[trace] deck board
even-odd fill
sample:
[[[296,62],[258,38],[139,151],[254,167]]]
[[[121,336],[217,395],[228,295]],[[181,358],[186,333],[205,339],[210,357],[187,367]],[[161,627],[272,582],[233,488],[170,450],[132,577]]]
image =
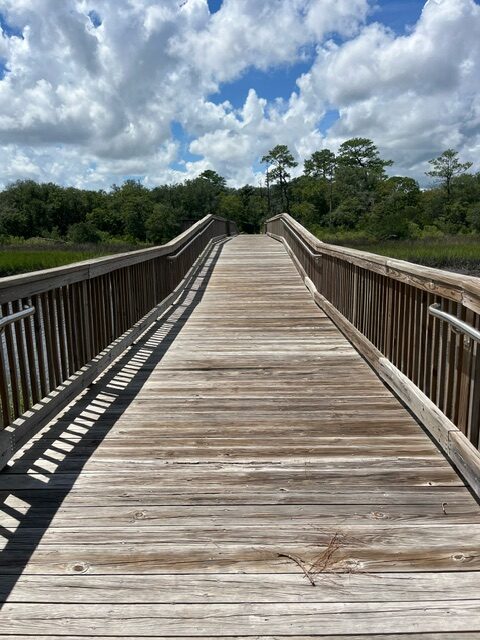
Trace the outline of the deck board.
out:
[[[47,638],[223,637],[306,640],[318,637],[439,640],[473,640],[480,637],[480,507],[441,452],[310,297],[282,245],[265,236],[241,236],[214,250],[193,286],[153,328],[53,423],[34,438],[0,475],[0,597],[4,603],[0,616],[0,638]],[[321,568],[313,587],[302,571],[316,561]]]

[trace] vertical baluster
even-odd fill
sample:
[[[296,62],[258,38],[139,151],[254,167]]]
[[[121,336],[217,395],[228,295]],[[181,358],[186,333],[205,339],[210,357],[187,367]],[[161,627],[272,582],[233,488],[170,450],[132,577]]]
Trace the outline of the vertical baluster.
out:
[[[49,392],[50,388],[48,368],[48,362],[46,354],[46,338],[43,297],[42,293],[31,298],[36,311],[33,317],[34,331],[34,336],[38,365],[38,371],[41,397],[45,397]]]
[[[67,340],[66,325],[64,307],[63,287],[60,287],[54,291],[55,309],[57,321],[58,344],[61,373],[61,380],[64,381],[68,378],[69,373],[68,358],[68,351]]]
[[[378,296],[377,329],[375,341],[375,345],[382,353],[383,351],[384,344],[383,335],[386,311],[385,302],[385,295],[383,277],[381,274],[377,274],[378,288]]]
[[[359,269],[355,264],[353,267],[353,309],[352,324],[358,329],[359,306],[358,295],[359,277],[358,273]]]
[[[471,383],[474,372],[474,353],[475,343],[468,338],[464,337],[462,341],[463,352],[461,356],[461,362],[459,374],[458,392],[456,425],[470,440],[469,425]],[[464,320],[469,324],[473,325],[474,319],[474,312],[468,309],[464,313]]]
[[[415,368],[415,382],[420,389],[425,390],[425,385],[424,383],[427,358],[429,354],[427,350],[427,342],[428,336],[427,332],[428,326],[428,307],[429,295],[427,292],[418,290],[417,294],[419,313],[419,318],[417,335],[415,353],[416,353]]]
[[[109,333],[108,342],[110,343],[114,341],[118,336],[116,332],[115,323],[115,310],[114,297],[116,278],[117,273],[118,275],[118,270],[111,273],[107,274],[106,279],[106,308],[109,325]]]
[[[76,368],[77,370],[84,366],[88,360],[88,353],[86,319],[86,312],[84,304],[85,300],[84,283],[79,282],[72,285],[72,299],[71,314],[75,328],[75,341],[77,348]]]
[[[90,286],[90,281],[86,280],[79,283],[80,305],[81,303],[80,311],[82,318],[82,339],[84,346],[84,364],[91,360],[93,356],[91,328],[92,314],[92,308]]]
[[[467,341],[464,335],[455,333],[455,337],[453,359],[452,401],[450,411],[452,421],[458,426],[459,418],[459,407],[462,383],[462,372],[465,366],[468,370],[470,366],[469,357],[469,348],[467,348]],[[453,306],[456,307],[456,316],[462,320],[465,320],[465,308],[459,303]]]
[[[395,304],[394,311],[394,322],[392,338],[394,349],[394,356],[393,363],[401,370],[401,347],[402,325],[403,295],[403,283],[395,280],[394,287]]]
[[[409,285],[406,285],[406,299],[407,303],[406,314],[406,336],[405,351],[404,372],[407,377],[411,377],[412,372],[413,352],[414,333],[415,323],[415,303],[414,296],[415,288]]]
[[[447,333],[447,340],[446,345],[447,347],[445,355],[446,359],[445,362],[443,386],[443,397],[442,409],[446,416],[453,419],[453,403],[455,391],[454,389],[455,365],[457,342],[457,335],[448,324]],[[449,300],[447,304],[449,314],[456,315],[456,304]]]
[[[72,375],[77,369],[76,364],[75,331],[72,320],[71,309],[71,299],[72,291],[71,286],[66,286],[62,289],[63,311],[63,316],[65,336],[66,346],[67,372],[68,376]]]
[[[394,281],[386,275],[384,279],[386,290],[386,312],[384,332],[384,339],[383,352],[387,358],[393,362],[393,348],[392,339],[394,320]]]
[[[431,389],[431,384],[432,372],[434,361],[434,333],[436,326],[433,316],[428,312],[428,308],[434,303],[434,295],[428,292],[425,304],[427,309],[425,327],[424,341],[425,345],[424,354],[425,361],[424,366],[423,382],[422,389],[427,396],[432,400]]]
[[[0,331],[0,391],[1,419],[3,428],[11,423],[12,419],[11,415],[13,406],[12,405],[11,389],[9,383],[9,372],[7,360],[7,346],[4,331]],[[3,305],[1,308],[1,315],[3,318]]]
[[[40,386],[38,366],[38,360],[35,340],[34,317],[30,317],[25,320],[24,327],[25,335],[30,387],[33,405],[39,402],[42,396]],[[33,301],[30,298],[23,301],[24,306],[30,307],[34,307]],[[38,313],[38,309],[35,309],[35,314]]]
[[[408,285],[401,283],[401,288],[402,292],[401,297],[401,323],[400,330],[401,334],[400,341],[401,339],[400,352],[400,369],[404,374],[408,365],[407,361],[408,343],[408,334],[409,312],[408,304],[409,296]]]
[[[467,433],[470,440],[478,450],[480,447],[480,343],[474,343],[472,350],[472,354],[470,380],[471,380],[470,389],[470,403],[468,421],[468,428]],[[475,319],[473,323],[477,330],[480,330],[480,315],[475,313]]]
[[[448,359],[450,340],[450,331],[447,323],[439,321],[439,343],[437,367],[437,384],[435,404],[443,411],[445,412],[446,406],[446,389],[445,387],[448,376]],[[445,302],[442,298],[441,303]]]
[[[54,315],[52,318],[52,306],[50,298],[50,292],[42,294],[43,319],[45,335],[45,344],[48,367],[48,373],[49,391],[55,388],[59,382],[57,375],[58,369],[58,364],[55,358],[54,345],[56,340],[54,324],[55,320]]]
[[[103,313],[102,276],[92,279],[94,299],[95,311],[95,348],[93,357],[100,353],[105,345],[105,325]]]
[[[374,310],[373,308],[372,313],[374,320],[373,330],[372,337],[372,343],[377,347],[379,347],[379,342],[381,319],[382,317],[381,294],[380,277],[378,273],[373,273],[374,279],[375,288],[374,293]]]
[[[413,302],[414,310],[414,323],[411,358],[411,379],[417,386],[421,387],[420,376],[420,355],[424,350],[423,339],[424,331],[422,331],[423,327],[424,308],[423,305],[423,293],[421,290],[412,287],[412,293],[414,298]]]
[[[21,413],[21,400],[19,391],[20,383],[20,378],[18,368],[18,360],[16,350],[15,351],[14,329],[12,325],[8,325],[4,330],[9,373],[11,394],[11,398],[13,419],[16,419]],[[12,309],[10,303],[4,303],[2,306],[2,316],[4,317],[12,314]]]
[[[55,372],[55,386],[58,386],[62,380],[62,376],[60,356],[60,348],[58,336],[58,327],[59,319],[57,316],[57,311],[55,302],[57,291],[53,290],[48,292],[47,296],[50,319],[50,323],[51,345],[53,364]]]
[[[25,321],[22,319],[15,322],[12,326],[15,344],[15,348],[18,365],[19,380],[20,386],[20,394],[22,402],[22,413],[31,407],[31,401],[29,379],[28,362],[25,342],[24,337],[25,330],[24,325]],[[23,311],[24,305],[20,299],[12,303],[12,313]]]

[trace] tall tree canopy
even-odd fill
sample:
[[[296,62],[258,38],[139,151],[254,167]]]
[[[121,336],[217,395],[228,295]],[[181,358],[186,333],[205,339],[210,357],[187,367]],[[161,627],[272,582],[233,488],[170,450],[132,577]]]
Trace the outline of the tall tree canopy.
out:
[[[438,157],[429,161],[433,168],[425,174],[429,176],[440,179],[440,180],[446,191],[449,200],[451,196],[452,179],[465,173],[472,166],[472,162],[461,163],[458,158],[458,152],[452,149],[447,149]]]
[[[268,183],[272,182],[279,183],[282,205],[288,213],[290,209],[290,202],[288,188],[288,183],[291,176],[289,170],[297,166],[298,164],[286,145],[280,144],[270,150],[267,154],[262,157],[262,163],[269,165],[267,168]]]

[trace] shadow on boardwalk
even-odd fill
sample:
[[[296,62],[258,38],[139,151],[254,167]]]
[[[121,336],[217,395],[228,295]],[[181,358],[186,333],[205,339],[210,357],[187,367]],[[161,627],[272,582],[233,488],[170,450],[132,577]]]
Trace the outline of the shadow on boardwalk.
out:
[[[0,474],[0,513],[18,523],[15,528],[0,527],[0,535],[3,540],[3,549],[0,554],[0,604],[5,602],[54,517],[90,458],[114,425],[138,394],[155,366],[162,360],[191,314],[200,301],[222,250],[222,243],[214,247],[203,264],[199,266],[191,285],[181,295],[175,304],[157,321],[92,385],[46,430],[29,446],[28,451],[9,464]],[[85,458],[74,457],[79,464],[72,470],[71,460],[79,447],[84,448],[88,439],[88,454]],[[69,451],[56,447],[65,435],[78,436],[78,441],[64,440]],[[61,460],[49,454],[53,453],[66,456]],[[19,504],[25,505],[21,511],[15,507]],[[47,488],[53,480],[56,486]],[[101,429],[97,424],[101,418]]]

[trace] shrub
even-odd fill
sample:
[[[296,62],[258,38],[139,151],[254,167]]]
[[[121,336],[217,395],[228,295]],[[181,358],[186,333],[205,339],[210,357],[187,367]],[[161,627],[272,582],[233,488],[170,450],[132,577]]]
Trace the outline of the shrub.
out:
[[[80,222],[69,227],[68,237],[70,241],[76,244],[95,244],[101,242],[101,236],[97,229],[89,222]]]

